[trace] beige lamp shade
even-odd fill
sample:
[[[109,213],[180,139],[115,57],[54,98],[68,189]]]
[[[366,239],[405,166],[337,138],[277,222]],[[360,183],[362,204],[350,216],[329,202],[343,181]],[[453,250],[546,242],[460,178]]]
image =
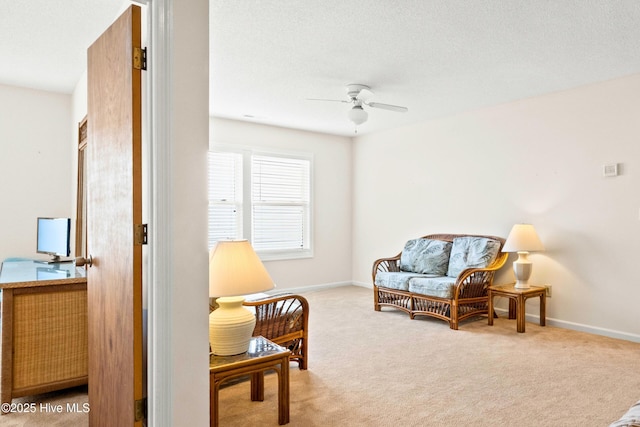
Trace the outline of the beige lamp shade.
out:
[[[537,234],[534,228],[531,224],[515,224],[512,228],[503,247],[502,252],[519,252],[523,251],[530,252],[544,251],[544,247]]]
[[[209,320],[209,335],[212,354],[224,356],[239,354],[247,351],[256,321],[255,315],[242,305],[245,298],[240,295],[262,292],[274,288],[274,283],[261,261],[247,240],[220,241],[210,250],[209,267],[209,293],[211,297],[218,297],[216,301],[219,307],[210,313]]]
[[[209,259],[209,296],[216,297],[235,296],[263,292],[274,288],[274,283],[261,261],[247,240],[236,240],[232,241],[220,241],[211,249]]]

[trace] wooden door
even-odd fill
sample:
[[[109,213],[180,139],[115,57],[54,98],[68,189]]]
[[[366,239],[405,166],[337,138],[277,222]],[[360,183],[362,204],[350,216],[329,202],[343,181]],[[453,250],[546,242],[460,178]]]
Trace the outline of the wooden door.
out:
[[[134,238],[135,224],[140,224],[142,218],[141,187],[141,71],[134,66],[135,48],[141,47],[141,16],[139,6],[132,6],[88,48],[88,84],[87,205],[88,253],[93,259],[93,265],[88,268],[88,310],[90,426],[113,426],[142,425],[142,421],[135,421],[136,401],[143,399],[142,344],[142,247]]]

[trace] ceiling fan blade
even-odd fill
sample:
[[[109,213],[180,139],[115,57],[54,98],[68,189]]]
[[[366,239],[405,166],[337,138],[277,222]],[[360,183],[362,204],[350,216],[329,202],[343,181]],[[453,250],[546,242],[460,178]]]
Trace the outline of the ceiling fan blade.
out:
[[[350,103],[351,101],[344,100],[326,99],[308,98],[306,98],[306,100],[319,101],[339,102],[344,103]]]
[[[397,112],[407,112],[408,108],[406,107],[393,105],[374,102],[370,102],[372,103],[365,104],[373,108],[377,108],[384,109]]]
[[[372,98],[374,94],[373,93],[372,91],[366,88],[362,88],[355,99],[365,102]]]

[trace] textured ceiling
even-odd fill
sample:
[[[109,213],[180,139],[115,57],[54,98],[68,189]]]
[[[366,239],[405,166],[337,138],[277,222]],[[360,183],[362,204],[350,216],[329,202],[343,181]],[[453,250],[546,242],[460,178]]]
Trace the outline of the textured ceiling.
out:
[[[370,86],[375,95],[373,101],[406,106],[408,114],[369,109],[369,120],[357,130],[360,134],[570,88],[640,72],[640,2],[636,0],[620,1],[584,0],[395,0],[334,0],[312,1],[286,0],[263,1],[245,0],[212,0],[211,5],[211,110],[214,115],[240,119],[247,115],[256,117],[253,121],[353,136],[354,126],[347,118],[348,104],[309,101],[305,98],[345,99],[344,86],[349,83],[362,83]]]
[[[408,114],[368,108],[369,120],[358,128],[358,134],[380,130],[629,75],[640,72],[640,1],[636,0],[321,0],[211,0],[211,86],[211,113],[216,116],[343,135],[354,135],[354,126],[347,118],[348,104],[306,100],[310,98],[346,99],[345,84],[354,83],[368,84],[374,93],[372,101],[407,106]],[[70,93],[85,68],[86,49],[115,18],[123,4],[116,0],[31,0],[27,2],[0,0],[0,83]]]
[[[0,84],[11,85],[67,93],[71,93],[86,68],[86,50],[108,26],[114,21],[122,7],[123,2],[119,0],[30,0],[26,1],[0,0]]]

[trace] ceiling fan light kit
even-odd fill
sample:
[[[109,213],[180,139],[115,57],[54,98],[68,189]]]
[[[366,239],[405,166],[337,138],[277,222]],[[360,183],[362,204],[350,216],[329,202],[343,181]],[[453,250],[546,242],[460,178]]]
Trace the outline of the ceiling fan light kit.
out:
[[[368,113],[364,110],[363,105],[374,108],[384,109],[389,111],[400,112],[407,112],[408,108],[400,106],[367,101],[373,96],[373,92],[371,91],[369,86],[361,84],[348,84],[345,89],[350,100],[317,99],[310,99],[308,100],[330,101],[346,103],[350,103],[354,106],[348,111],[348,118],[357,126],[358,126],[366,122],[368,118]]]
[[[351,121],[356,125],[360,125],[367,121],[368,117],[368,113],[363,109],[361,105],[356,105],[348,112],[348,116]]]

